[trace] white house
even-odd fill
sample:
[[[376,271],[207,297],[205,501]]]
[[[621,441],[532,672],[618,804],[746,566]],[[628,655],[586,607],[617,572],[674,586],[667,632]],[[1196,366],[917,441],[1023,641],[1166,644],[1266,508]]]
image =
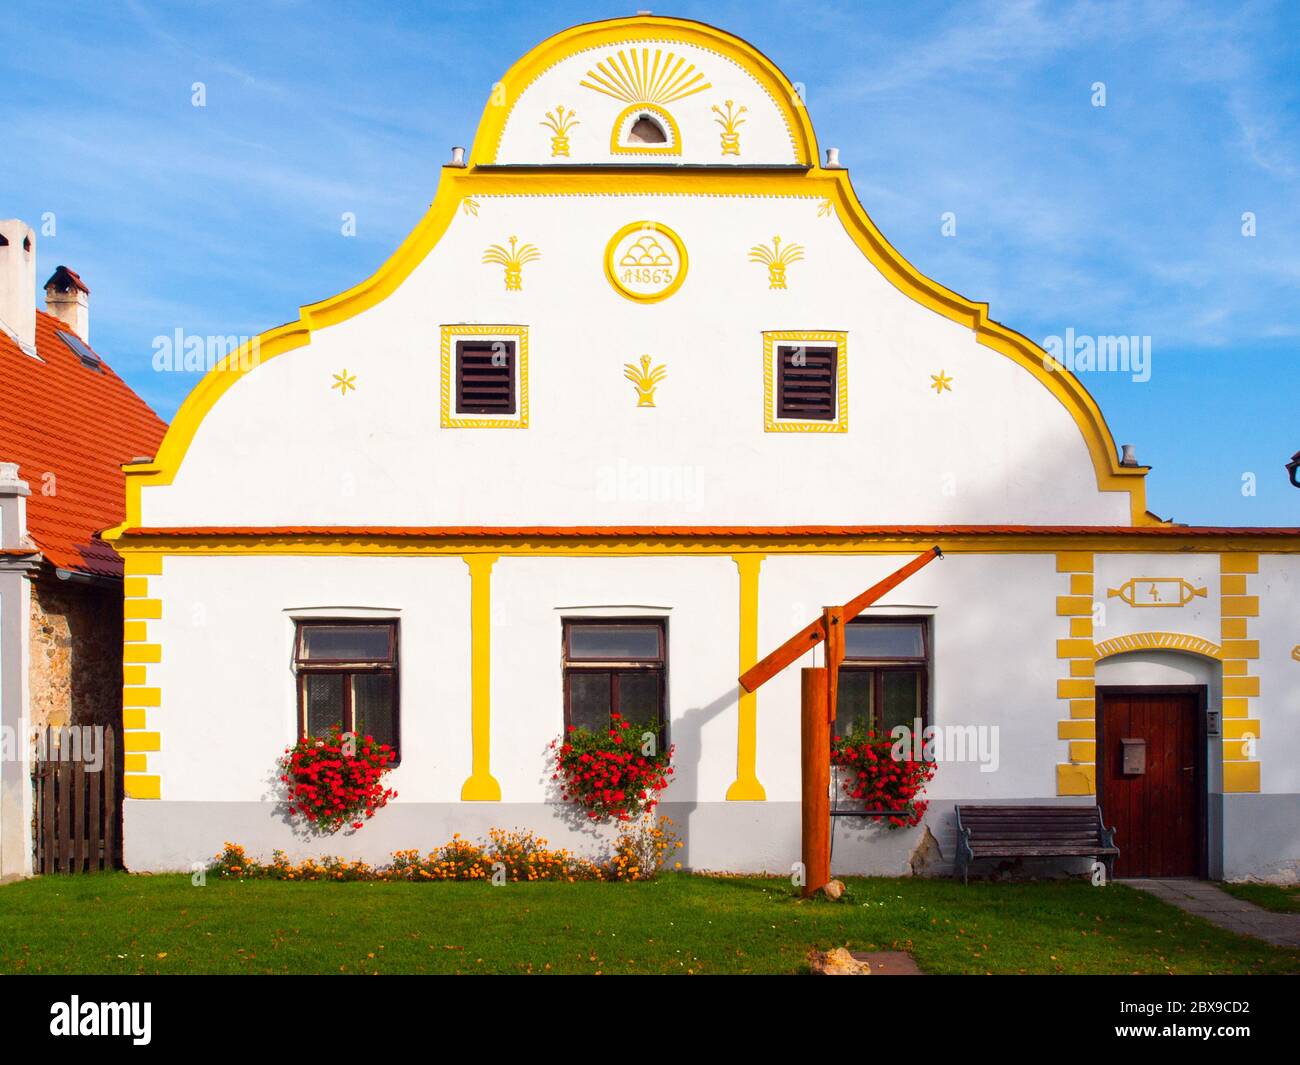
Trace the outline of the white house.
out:
[[[736,677],[827,606],[843,602],[934,543],[947,554],[874,606],[851,629],[839,721],[866,714],[881,728],[914,718],[985,745],[938,766],[924,825],[894,832],[857,818],[835,819],[837,872],[943,871],[952,860],[954,802],[1100,802],[1119,831],[1120,872],[1295,878],[1300,861],[1300,529],[1206,529],[1169,524],[1145,509],[1146,468],[1123,460],[1089,392],[1037,345],[911,267],[877,230],[833,157],[823,165],[808,113],[790,81],[751,45],[703,23],[643,15],[575,27],[544,41],[505,71],[485,109],[468,158],[444,167],[428,214],[374,277],[315,305],[208,374],[184,403],[153,461],[128,467],[128,520],[109,535],[126,560],[125,657],[146,679],[126,688],[125,861],[134,870],[186,868],[235,840],[255,851],[383,856],[496,827],[533,827],[554,841],[590,846],[552,786],[546,747],[568,721],[599,723],[613,709],[666,721],[678,771],[665,797],[692,868],[787,872],[799,856],[799,679],[793,670],[742,697]],[[397,799],[356,835],[303,839],[286,821],[272,770],[285,746],[332,723],[363,728],[398,744]],[[1146,740],[1146,772],[1121,773],[1120,739]]]

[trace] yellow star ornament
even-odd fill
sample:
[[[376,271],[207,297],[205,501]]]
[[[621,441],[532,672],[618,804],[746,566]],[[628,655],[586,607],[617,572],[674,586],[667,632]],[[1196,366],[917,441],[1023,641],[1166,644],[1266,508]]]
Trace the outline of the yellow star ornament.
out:
[[[946,390],[951,391],[951,382],[954,379],[946,375],[945,371],[941,370],[938,375],[931,375],[932,381],[931,387],[939,394]]]
[[[341,373],[334,374],[334,382],[331,386],[331,389],[338,389],[341,395],[346,395],[350,389],[356,391],[355,375],[349,375],[345,368]]]

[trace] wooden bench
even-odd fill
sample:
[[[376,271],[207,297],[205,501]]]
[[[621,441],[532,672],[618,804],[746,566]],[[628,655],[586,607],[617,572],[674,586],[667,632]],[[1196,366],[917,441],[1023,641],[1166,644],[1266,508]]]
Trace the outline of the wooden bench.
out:
[[[960,805],[956,808],[956,865],[967,884],[969,866],[974,860],[987,858],[1054,857],[1092,857],[1104,860],[1108,881],[1112,879],[1114,861],[1120,852],[1114,843],[1114,829],[1104,827],[1100,807],[1075,805],[1011,806]]]

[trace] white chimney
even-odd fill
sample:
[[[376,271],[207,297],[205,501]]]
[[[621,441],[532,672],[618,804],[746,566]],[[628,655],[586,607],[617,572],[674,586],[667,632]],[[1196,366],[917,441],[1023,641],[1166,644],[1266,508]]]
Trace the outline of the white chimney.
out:
[[[36,317],[35,297],[36,242],[34,231],[21,220],[10,219],[0,221],[0,327],[16,340],[25,353],[35,357]]]
[[[45,285],[46,307],[48,313],[63,320],[77,336],[89,344],[89,289],[75,272],[60,264]]]

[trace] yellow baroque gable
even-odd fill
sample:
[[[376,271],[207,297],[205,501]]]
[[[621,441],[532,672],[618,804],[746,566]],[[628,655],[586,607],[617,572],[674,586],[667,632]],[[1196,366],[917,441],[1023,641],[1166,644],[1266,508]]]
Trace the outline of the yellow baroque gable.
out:
[[[1145,507],[1145,467],[1121,467],[1113,438],[1097,404],[1075,376],[1053,366],[1045,351],[1031,340],[988,317],[988,304],[969,300],[920,273],[885,238],[859,202],[845,169],[820,167],[812,125],[790,81],[760,52],[729,34],[700,23],[656,17],[639,17],[579,26],[548,39],[512,66],[501,83],[505,103],[490,101],[479,127],[470,166],[444,166],[433,202],[413,231],[371,277],[337,295],[301,308],[298,320],[268,331],[209,370],[181,405],[153,461],[127,467],[127,515],[124,524],[105,534],[110,540],[141,523],[141,490],[146,487],[171,484],[203,419],[225,392],[268,360],[311,343],[313,331],[350,319],[390,296],[429,254],[467,203],[477,207],[494,197],[552,197],[653,196],[806,198],[822,216],[832,211],[863,255],[900,292],[941,316],[974,331],[977,341],[1023,367],[1067,409],[1087,445],[1099,491],[1128,493],[1131,525],[1161,524]],[[605,168],[561,166],[494,167],[495,149],[514,102],[534,77],[564,56],[615,41],[663,39],[700,44],[745,67],[780,107],[801,166],[680,168],[633,165]]]

